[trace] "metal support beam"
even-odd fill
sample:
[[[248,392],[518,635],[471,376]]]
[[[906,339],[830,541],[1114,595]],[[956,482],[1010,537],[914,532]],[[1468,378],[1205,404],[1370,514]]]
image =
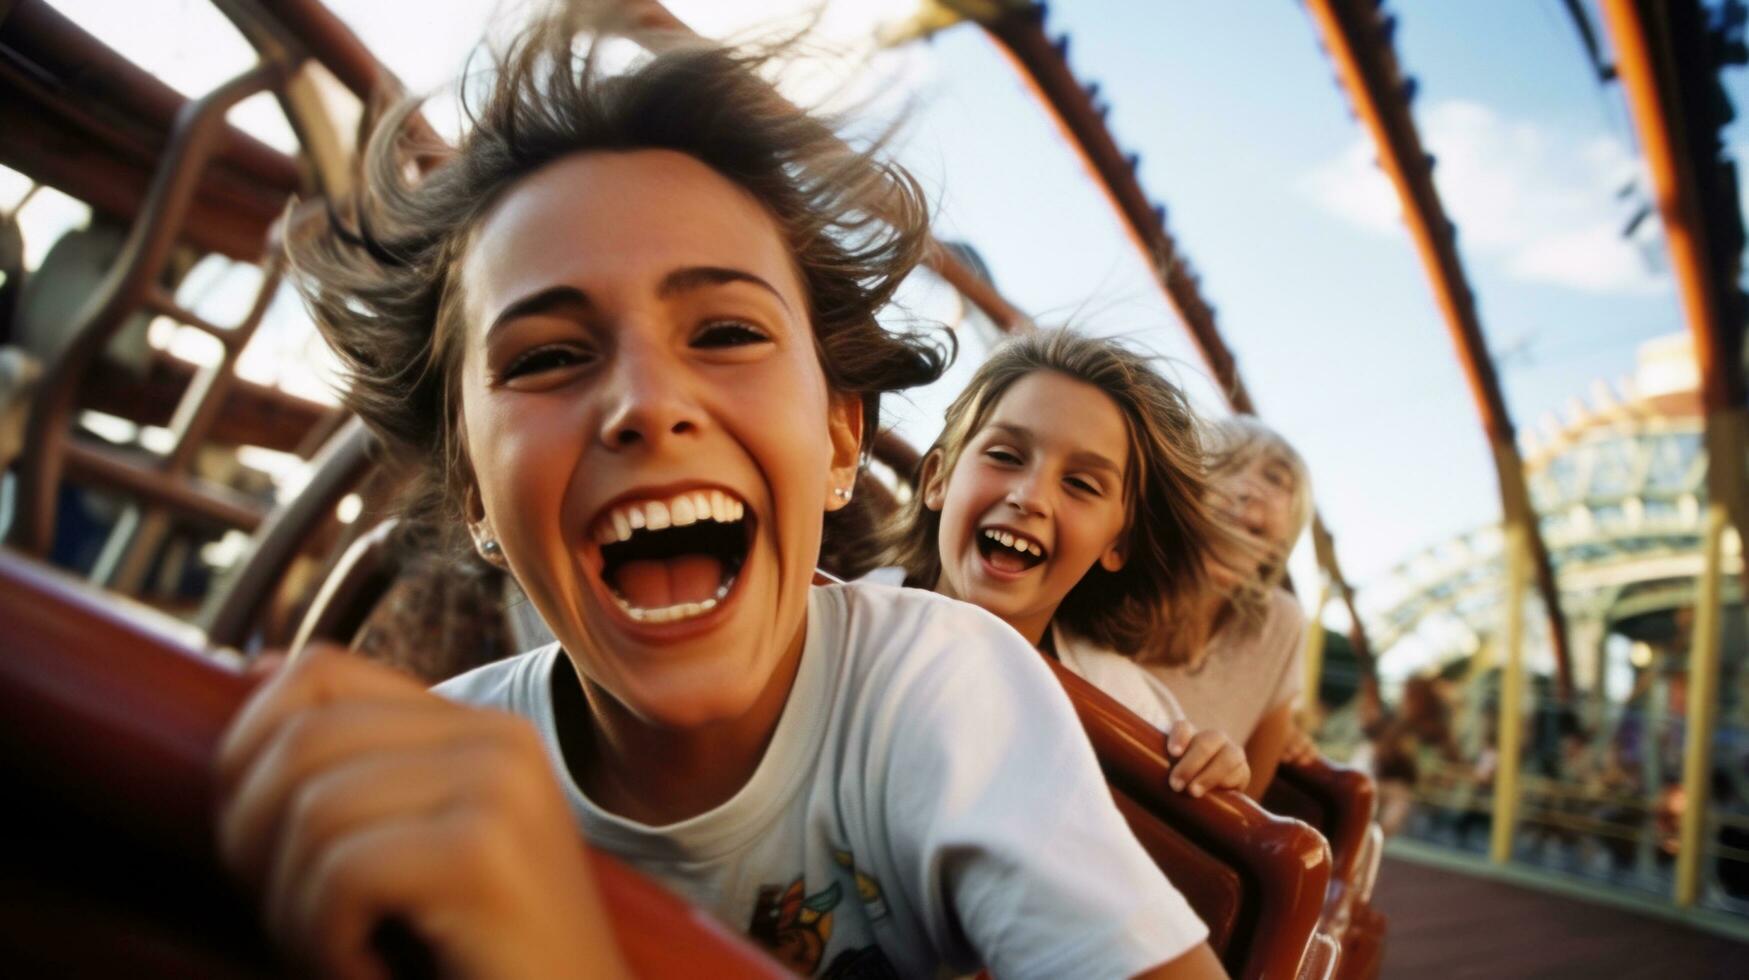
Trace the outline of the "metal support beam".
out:
[[[1726,508],[1718,502],[1709,502],[1705,544],[1705,569],[1697,602],[1687,669],[1685,737],[1682,778],[1684,806],[1681,810],[1674,899],[1679,906],[1692,906],[1699,896],[1709,801],[1711,757],[1719,700],[1722,543],[1728,520]]]
[[[1317,559],[1327,576],[1329,586],[1341,597],[1350,619],[1349,639],[1361,672],[1359,693],[1362,703],[1382,707],[1376,669],[1376,661],[1356,605],[1354,591],[1345,578],[1335,551],[1334,538],[1319,514],[1314,513],[1311,528],[1312,540]],[[1321,625],[1315,616],[1309,626],[1314,629]],[[1321,677],[1321,673],[1308,676],[1313,684]]]
[[[11,531],[13,545],[35,556],[47,555],[53,541],[56,518],[56,491],[75,449],[71,433],[79,379],[115,333],[151,294],[196,200],[203,175],[223,147],[228,131],[224,114],[244,99],[277,86],[287,73],[284,65],[268,62],[255,65],[201,98],[182,105],[142,207],[135,217],[121,254],[80,312],[69,337],[46,367],[28,422],[25,444],[29,449],[19,463],[17,516]]]
[[[1431,165],[1411,115],[1402,79],[1374,0],[1305,0],[1305,4],[1356,114],[1373,140],[1380,164],[1398,192],[1405,219],[1456,349],[1496,462],[1504,523],[1523,529],[1539,593],[1546,607],[1557,666],[1560,697],[1564,700],[1570,688],[1568,638],[1553,567],[1530,505],[1512,422],[1484,337],[1475,303],[1457,252],[1454,228],[1445,213],[1433,181]]]
[[[1305,699],[1301,714],[1302,730],[1314,736],[1321,722],[1321,713],[1313,709],[1319,705],[1319,688],[1322,676],[1325,641],[1325,631],[1321,623],[1322,613],[1330,597],[1331,584],[1327,582],[1320,585],[1316,601],[1305,628],[1302,657],[1303,675],[1302,685]]]
[[[1528,535],[1523,524],[1508,524],[1505,530],[1505,552],[1507,572],[1506,599],[1503,612],[1504,662],[1500,683],[1499,714],[1497,721],[1497,769],[1494,790],[1490,853],[1492,862],[1503,864],[1511,859],[1518,810],[1525,715],[1523,697],[1525,687],[1523,645],[1524,633],[1523,608],[1529,570]]]

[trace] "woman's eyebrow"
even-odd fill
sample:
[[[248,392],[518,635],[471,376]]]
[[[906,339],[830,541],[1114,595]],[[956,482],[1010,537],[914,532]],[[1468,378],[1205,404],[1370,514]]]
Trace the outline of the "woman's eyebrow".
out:
[[[579,314],[587,313],[593,307],[593,303],[583,291],[572,286],[561,285],[548,288],[511,302],[493,320],[486,332],[487,340],[502,324],[521,317],[572,310]]]
[[[1105,456],[1096,452],[1083,450],[1070,455],[1070,462],[1091,469],[1108,471],[1113,475],[1121,475],[1122,471],[1121,467]]]
[[[727,267],[709,266],[694,266],[674,270],[668,273],[658,285],[657,296],[666,299],[677,294],[705,287],[738,282],[748,283],[766,290],[789,310],[789,305],[778,289],[766,280],[750,272]]]
[[[1081,450],[1070,454],[1067,459],[1075,465],[1098,470],[1105,470],[1115,475],[1121,475],[1123,468],[1102,454],[1089,450]],[[1021,442],[1030,444],[1035,441],[1034,433],[1029,428],[1011,423],[996,421],[988,424],[985,430],[1002,432]]]

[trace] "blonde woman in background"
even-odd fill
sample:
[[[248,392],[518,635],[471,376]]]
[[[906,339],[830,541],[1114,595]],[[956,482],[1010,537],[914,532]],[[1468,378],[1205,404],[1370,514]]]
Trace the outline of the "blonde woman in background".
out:
[[[1306,620],[1297,600],[1282,587],[1287,557],[1311,517],[1310,475],[1302,458],[1279,434],[1250,417],[1233,417],[1208,424],[1209,481],[1215,509],[1252,548],[1211,563],[1211,587],[1205,594],[1202,611],[1211,636],[1201,652],[1184,663],[1147,663],[1148,669],[1171,690],[1197,728],[1219,730],[1244,747],[1251,775],[1248,794],[1260,798],[1289,746],[1300,740],[1294,721],[1294,707],[1302,688],[1301,650]]]

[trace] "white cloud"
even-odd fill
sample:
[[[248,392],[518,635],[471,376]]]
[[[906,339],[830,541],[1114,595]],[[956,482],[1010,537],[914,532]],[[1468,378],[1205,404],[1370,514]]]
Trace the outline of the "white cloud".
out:
[[[1435,178],[1446,210],[1459,227],[1459,244],[1469,258],[1496,263],[1513,278],[1597,293],[1640,293],[1667,289],[1665,276],[1649,266],[1639,247],[1619,234],[1632,206],[1617,200],[1618,190],[1636,175],[1639,165],[1629,149],[1611,136],[1585,137],[1530,121],[1509,119],[1483,105],[1454,99],[1434,105],[1418,118],[1424,143],[1436,157]],[[1317,204],[1351,223],[1374,232],[1394,234],[1401,224],[1399,203],[1389,179],[1374,165],[1371,141],[1363,134],[1339,156],[1311,172],[1302,187]]]

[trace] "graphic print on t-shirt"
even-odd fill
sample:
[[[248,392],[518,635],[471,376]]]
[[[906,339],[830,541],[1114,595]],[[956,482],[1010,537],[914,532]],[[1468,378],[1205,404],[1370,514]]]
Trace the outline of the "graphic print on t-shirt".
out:
[[[812,975],[819,965],[832,930],[833,912],[841,897],[842,887],[836,882],[826,889],[813,895],[806,895],[803,878],[798,877],[786,887],[766,885],[760,887],[748,933],[784,964],[802,975]]]
[[[849,850],[833,849],[834,861],[852,875],[856,886],[858,897],[867,911],[871,922],[880,921],[890,915],[879,881],[855,867],[853,854]]]
[[[836,881],[822,890],[808,895],[804,878],[798,877],[786,886],[766,885],[759,888],[749,934],[789,968],[804,976],[812,976],[819,968],[833,933],[834,914],[843,896],[842,883]],[[897,974],[878,945],[840,951],[821,975],[821,980],[896,980]],[[857,896],[871,922],[886,918],[889,914],[879,880],[857,869],[851,851],[832,848],[833,860],[854,880]]]

